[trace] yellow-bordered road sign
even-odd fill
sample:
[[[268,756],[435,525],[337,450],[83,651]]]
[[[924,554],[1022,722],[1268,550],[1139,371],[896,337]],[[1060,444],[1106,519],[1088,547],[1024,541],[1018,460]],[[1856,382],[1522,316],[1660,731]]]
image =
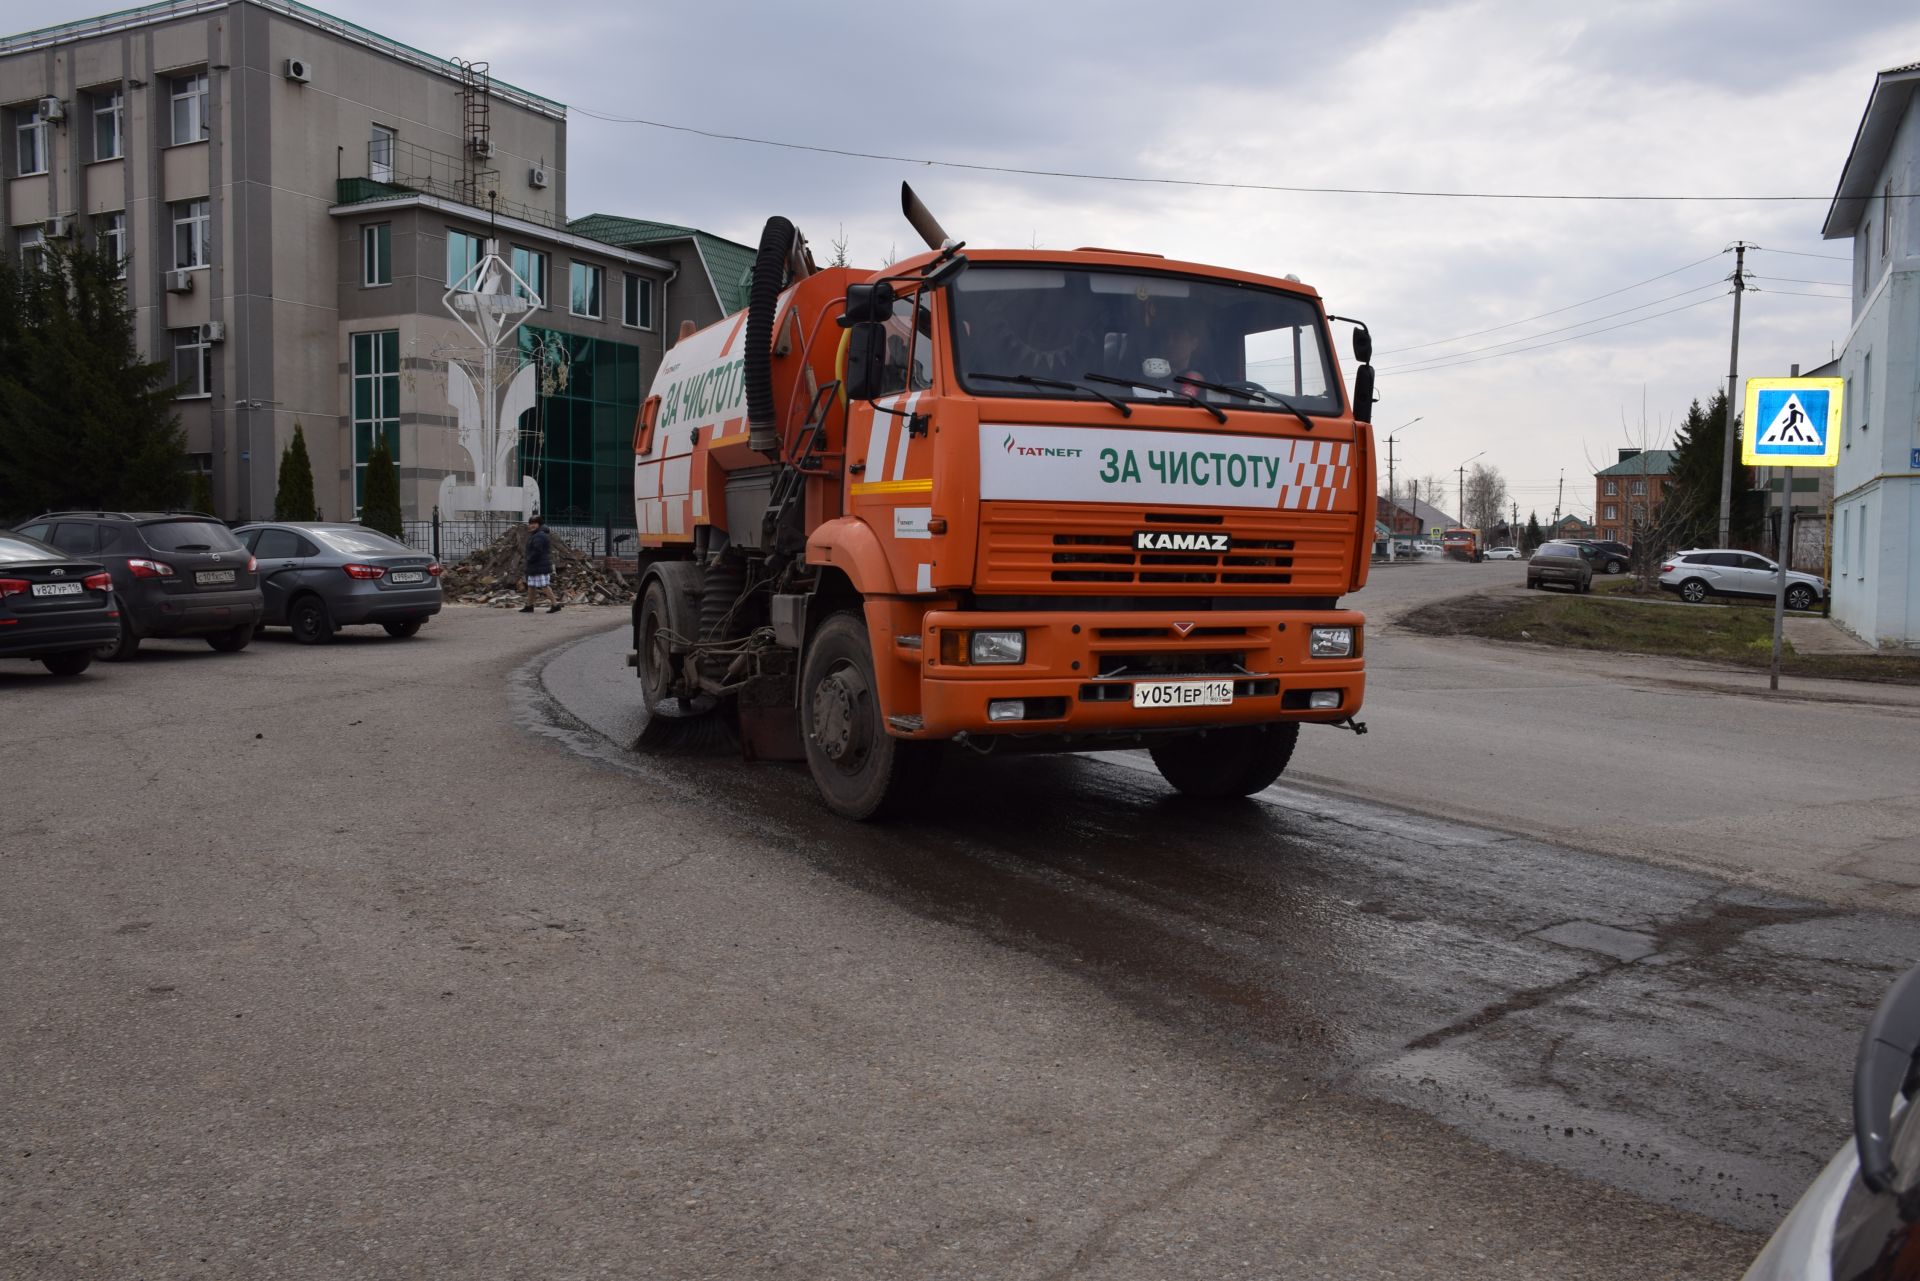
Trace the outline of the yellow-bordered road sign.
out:
[[[1842,426],[1844,382],[1842,378],[1752,378],[1746,384],[1742,461],[1747,465],[1798,468],[1831,468],[1837,464]]]

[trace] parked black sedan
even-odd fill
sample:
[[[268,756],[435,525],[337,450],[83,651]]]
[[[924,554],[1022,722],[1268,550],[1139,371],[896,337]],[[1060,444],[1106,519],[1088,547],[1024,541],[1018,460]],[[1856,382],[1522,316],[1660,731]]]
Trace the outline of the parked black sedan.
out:
[[[442,605],[441,565],[432,557],[365,526],[328,522],[273,522],[244,525],[234,532],[255,558],[266,603],[262,626],[288,626],[297,642],[313,644],[328,642],[338,628],[362,624],[378,624],[395,638],[411,638]]]
[[[12,533],[0,532],[0,656],[40,661],[54,676],[71,677],[86,671],[98,647],[117,638],[120,623],[110,576],[102,565],[75,559],[47,544]]]

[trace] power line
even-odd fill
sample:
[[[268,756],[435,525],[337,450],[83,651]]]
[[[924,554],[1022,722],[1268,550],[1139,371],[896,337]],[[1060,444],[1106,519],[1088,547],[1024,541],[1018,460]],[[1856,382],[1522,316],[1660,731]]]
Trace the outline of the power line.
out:
[[[1818,254],[1801,251],[1796,251],[1773,249],[1757,246],[1751,246],[1755,251],[1804,257],[1831,261],[1852,262],[1851,256]]]
[[[575,105],[570,109],[606,123],[635,125],[718,140],[809,153],[958,170],[1116,183],[1309,194],[1384,196],[1423,198],[1510,200],[1544,202],[1679,203],[1750,203],[1831,202],[1831,195],[1717,195],[1455,191],[1271,184],[1207,179],[1115,174],[997,165],[901,155],[755,137],[642,118],[614,115]],[[1861,198],[1869,201],[1889,198],[1883,193]],[[1894,193],[1892,198],[1909,198],[1916,193]]]
[[[1404,367],[1398,370],[1381,370],[1381,376],[1397,373],[1412,373],[1429,372],[1531,351],[1597,335],[1691,309],[1715,301],[1717,294],[1674,308],[1585,333],[1572,335],[1527,347],[1520,347],[1507,351],[1471,357],[1449,363],[1438,363],[1420,367]]]
[[[1818,294],[1799,291],[1788,291],[1773,289],[1765,289],[1758,287],[1754,287],[1753,292],[1766,292],[1773,296],[1790,296],[1816,298],[1838,301],[1848,301],[1847,297],[1843,295]]]
[[[1659,299],[1563,326],[1480,348],[1441,354],[1398,367],[1403,371],[1425,364],[1446,362],[1458,357],[1491,351],[1589,325],[1682,298],[1705,289],[1714,288],[1724,284],[1724,280],[1716,279]]]
[[[1628,286],[1544,313],[1450,338],[1431,341],[1378,353],[1383,356],[1459,341],[1546,318],[1650,284],[1714,260],[1725,253],[1724,249],[1706,257]]]
[[[1792,278],[1765,276],[1749,273],[1747,278],[1758,280],[1766,280],[1816,285],[1823,285],[1842,288],[1851,288],[1850,282],[1832,282],[1799,278]]]

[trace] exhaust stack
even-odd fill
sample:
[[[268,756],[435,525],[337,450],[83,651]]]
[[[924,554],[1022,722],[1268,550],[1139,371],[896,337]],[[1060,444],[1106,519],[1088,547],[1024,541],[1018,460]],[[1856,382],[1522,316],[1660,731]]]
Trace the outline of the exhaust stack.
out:
[[[909,184],[903,182],[901,189],[902,209],[905,217],[930,248],[937,251],[945,249],[953,243],[935,218],[912,190]]]

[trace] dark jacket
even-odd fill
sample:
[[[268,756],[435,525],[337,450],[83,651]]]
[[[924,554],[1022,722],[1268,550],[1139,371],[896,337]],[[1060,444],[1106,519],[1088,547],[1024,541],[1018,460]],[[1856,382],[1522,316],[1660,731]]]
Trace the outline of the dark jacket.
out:
[[[526,550],[526,572],[528,576],[552,574],[553,566],[550,536],[543,526],[532,531],[528,539]]]

